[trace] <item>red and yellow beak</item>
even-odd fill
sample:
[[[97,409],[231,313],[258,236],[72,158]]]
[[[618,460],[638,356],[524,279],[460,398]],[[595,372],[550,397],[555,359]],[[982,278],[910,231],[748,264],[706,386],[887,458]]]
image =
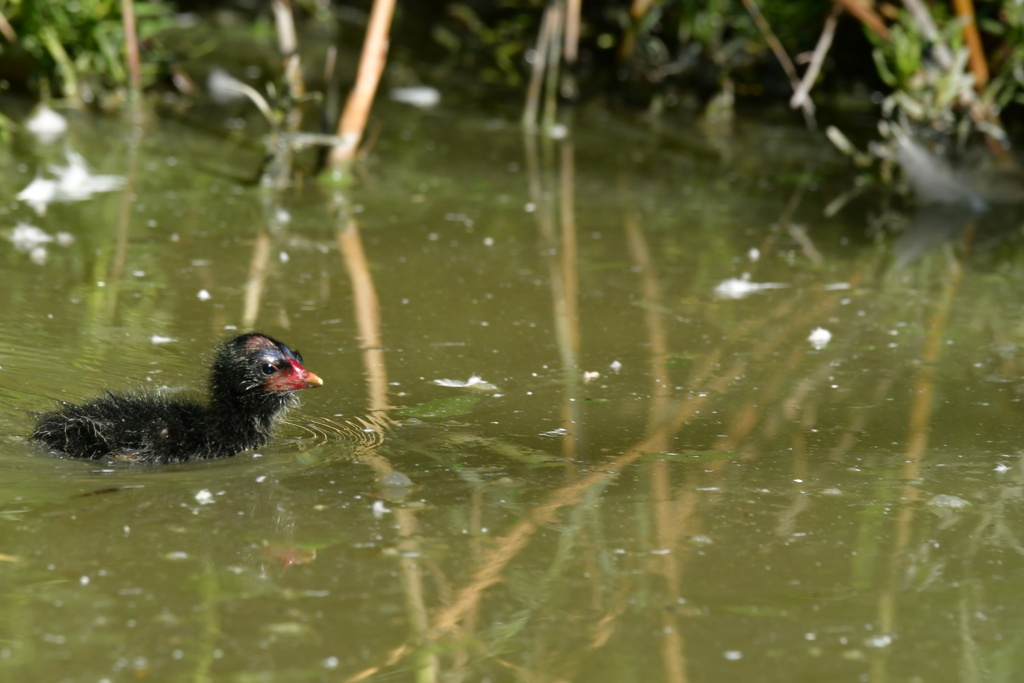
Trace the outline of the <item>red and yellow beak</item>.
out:
[[[319,387],[323,385],[323,380],[317,375],[307,370],[297,361],[293,359],[289,359],[290,368],[282,371],[268,378],[264,384],[265,389],[269,391],[293,391],[302,389]]]

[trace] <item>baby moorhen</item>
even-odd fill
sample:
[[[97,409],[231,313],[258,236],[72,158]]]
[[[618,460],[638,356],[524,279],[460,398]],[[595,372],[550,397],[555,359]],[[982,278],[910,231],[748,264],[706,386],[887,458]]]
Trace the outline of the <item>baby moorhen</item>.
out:
[[[300,354],[266,335],[248,332],[222,345],[216,355],[209,381],[209,402],[205,405],[193,401],[148,394],[111,394],[82,405],[63,402],[58,410],[41,415],[31,438],[72,457],[91,459],[109,458],[134,462],[163,463],[231,456],[243,450],[264,445],[270,438],[276,419],[282,416],[294,401],[293,392],[300,389],[322,386],[322,379],[304,368]]]

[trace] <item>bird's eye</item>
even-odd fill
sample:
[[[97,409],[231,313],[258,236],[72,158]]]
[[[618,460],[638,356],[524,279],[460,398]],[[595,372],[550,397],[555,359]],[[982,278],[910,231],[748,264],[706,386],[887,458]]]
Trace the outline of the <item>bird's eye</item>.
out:
[[[263,374],[268,376],[273,374],[276,372],[276,368],[272,363],[267,363],[262,366],[261,370],[262,370]]]

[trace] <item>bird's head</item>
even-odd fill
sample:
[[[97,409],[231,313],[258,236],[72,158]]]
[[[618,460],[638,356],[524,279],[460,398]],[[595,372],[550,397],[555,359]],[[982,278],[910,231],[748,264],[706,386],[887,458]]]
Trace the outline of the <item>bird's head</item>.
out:
[[[248,333],[234,338],[222,346],[215,361],[211,385],[215,396],[227,393],[237,396],[250,395],[254,393],[285,394],[297,390],[322,386],[323,382],[319,376],[304,368],[300,354],[270,337],[259,333]]]

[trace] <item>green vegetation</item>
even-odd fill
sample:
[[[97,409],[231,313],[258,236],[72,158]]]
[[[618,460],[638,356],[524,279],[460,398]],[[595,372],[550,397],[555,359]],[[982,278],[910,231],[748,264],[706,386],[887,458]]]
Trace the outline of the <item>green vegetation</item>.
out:
[[[898,4],[807,0],[621,0],[610,3],[581,3],[574,0],[505,0],[401,5],[390,28],[393,43],[391,76],[400,82],[455,82],[471,97],[517,94],[526,100],[526,126],[554,126],[558,105],[577,100],[598,100],[658,114],[674,108],[705,115],[709,122],[729,122],[736,97],[786,103],[813,125],[819,123],[816,102],[842,106],[852,101],[871,102],[870,93],[882,91],[881,118],[896,127],[882,126],[883,145],[859,160],[891,159],[900,130],[909,130],[923,138],[936,133],[959,149],[978,136],[1004,144],[1003,115],[1022,101],[1024,62],[1024,8],[1014,0],[958,0],[951,5],[910,0]],[[130,84],[133,59],[142,65],[137,84],[144,89],[173,83],[174,93],[188,99],[201,89],[180,84],[181,67],[225,51],[212,45],[204,28],[229,16],[234,37],[244,33],[257,52],[237,46],[247,64],[276,64],[277,74],[264,70],[261,83],[299,99],[304,87],[294,74],[320,72],[315,89],[327,90],[328,119],[339,116],[329,105],[356,71],[355,55],[323,58],[338,46],[352,47],[369,14],[356,14],[384,4],[383,0],[332,4],[284,1],[253,9],[225,1],[210,7],[166,41],[178,8],[173,2],[112,0],[0,0],[0,70],[8,87],[24,86],[45,99],[51,96],[84,103],[117,104]],[[295,39],[303,70],[286,65],[281,41]],[[293,20],[297,19],[295,37],[286,33]],[[267,29],[272,26],[278,35],[277,46]],[[191,44],[181,36],[192,32],[196,35]],[[334,127],[324,124],[318,132],[331,133]],[[121,15],[130,6],[135,17]]]
[[[58,0],[0,0],[0,9],[7,27],[0,42],[0,59],[16,63],[21,62],[27,57],[30,65],[27,71],[14,74],[45,97],[51,95],[86,102],[105,101],[124,90],[128,81],[126,43],[119,0],[80,0],[73,2]],[[135,2],[134,6],[139,39],[146,41],[169,26],[172,6],[159,2]],[[157,73],[155,52],[146,55],[146,83],[151,85]]]

